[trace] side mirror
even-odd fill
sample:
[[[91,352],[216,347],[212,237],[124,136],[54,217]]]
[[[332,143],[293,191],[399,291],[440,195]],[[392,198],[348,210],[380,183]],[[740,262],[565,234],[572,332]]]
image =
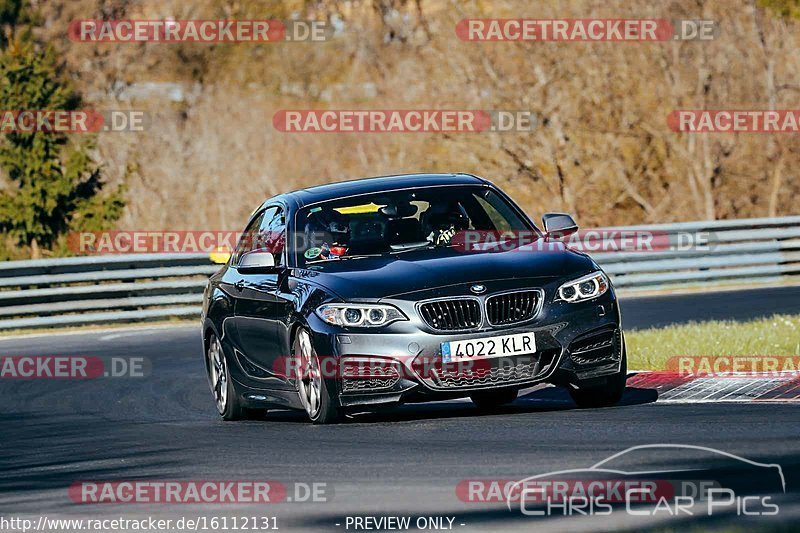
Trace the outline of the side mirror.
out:
[[[578,225],[570,215],[563,213],[547,213],[542,216],[542,221],[545,231],[547,237],[557,239],[568,236],[578,231]]]
[[[269,272],[275,270],[275,259],[273,253],[266,251],[253,251],[243,255],[239,261],[238,270],[244,273],[248,273]]]

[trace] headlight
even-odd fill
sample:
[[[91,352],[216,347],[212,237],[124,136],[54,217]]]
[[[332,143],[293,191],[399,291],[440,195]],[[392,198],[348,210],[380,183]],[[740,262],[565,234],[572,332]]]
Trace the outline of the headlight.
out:
[[[610,285],[609,281],[605,274],[598,271],[566,283],[559,287],[557,292],[556,301],[560,300],[571,303],[583,301],[595,298],[605,293],[608,289]]]
[[[390,305],[354,303],[350,304],[325,304],[316,309],[317,315],[329,324],[348,327],[381,327],[398,320],[407,320],[404,314],[396,308]]]

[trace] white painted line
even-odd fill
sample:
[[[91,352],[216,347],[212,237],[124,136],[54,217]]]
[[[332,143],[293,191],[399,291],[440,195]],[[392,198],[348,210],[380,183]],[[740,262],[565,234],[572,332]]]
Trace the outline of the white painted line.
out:
[[[716,396],[718,397],[714,399],[723,399],[735,393],[742,388],[747,386],[751,383],[747,380],[723,378],[712,378],[711,385],[718,384],[718,388],[709,387],[712,391],[701,399],[704,400],[709,400]]]
[[[748,396],[752,398],[752,399],[756,399],[762,395],[774,389],[779,387],[792,380],[794,378],[774,378],[767,380],[759,386],[748,392]]]
[[[108,341],[120,338],[142,335],[150,335],[160,333],[163,328],[152,328],[148,329],[145,329],[129,331],[104,335],[99,338],[100,341]]]
[[[719,400],[724,400],[729,398],[732,396],[741,396],[738,392],[745,390],[749,387],[751,387],[758,383],[758,381],[750,379],[735,379],[734,377],[735,381],[734,386],[731,387],[731,390],[719,398]],[[717,378],[720,379],[733,379],[731,378]]]
[[[64,331],[49,331],[26,334],[12,335],[4,335],[0,338],[0,342],[9,341],[13,341],[21,339],[61,336],[92,335],[112,334],[127,331],[138,332],[150,330],[158,331],[163,330],[173,330],[187,328],[195,328],[199,331],[199,325],[177,323],[175,324],[149,325],[144,324],[135,326],[129,326],[113,328],[111,327],[105,328]]]
[[[757,376],[743,374],[730,376],[702,376],[676,386],[659,394],[657,402],[688,403],[745,402],[753,401],[766,394],[786,384],[798,379],[798,373],[787,373],[778,375],[768,374]],[[792,401],[795,394],[795,387],[779,394],[774,398],[766,398],[771,401]],[[670,386],[669,382],[658,385]],[[786,395],[788,391],[792,391],[792,396]]]
[[[694,389],[698,389],[702,387],[704,378],[698,378],[694,380],[680,385],[670,390],[659,396],[659,400],[663,399],[671,399],[671,398],[691,391]]]
[[[739,392],[746,391],[749,387],[753,387],[758,384],[758,381],[754,379],[747,379],[739,381],[743,384],[741,386],[733,390],[729,393],[719,399],[724,400],[734,395],[742,396],[742,394],[738,394]]]

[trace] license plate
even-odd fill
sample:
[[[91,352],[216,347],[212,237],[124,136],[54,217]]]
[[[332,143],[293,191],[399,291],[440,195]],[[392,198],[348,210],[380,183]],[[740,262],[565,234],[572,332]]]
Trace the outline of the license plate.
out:
[[[535,353],[536,346],[534,333],[521,333],[511,335],[487,337],[465,340],[453,341],[441,343],[442,362],[446,363],[463,361]]]

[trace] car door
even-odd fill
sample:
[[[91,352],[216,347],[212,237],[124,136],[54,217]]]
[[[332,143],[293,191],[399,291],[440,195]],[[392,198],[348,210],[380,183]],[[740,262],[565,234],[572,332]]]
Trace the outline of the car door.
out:
[[[265,211],[263,210],[252,218],[237,242],[235,250],[233,250],[231,257],[222,277],[219,282],[219,287],[231,298],[233,310],[236,308],[237,302],[242,294],[245,283],[245,278],[238,270],[237,266],[242,255],[252,250],[252,240],[249,236],[258,233],[264,219]],[[226,319],[224,324],[225,330],[224,335],[231,335],[236,345],[240,347],[236,325],[235,313]]]
[[[289,385],[283,377],[283,370],[280,366],[282,356],[286,356],[280,342],[277,329],[282,307],[278,305],[277,291],[279,279],[286,274],[285,227],[285,215],[282,206],[267,207],[257,233],[252,236],[248,251],[265,250],[272,252],[275,257],[275,268],[267,272],[256,273],[239,271],[239,282],[234,310],[237,331],[243,354],[249,364],[256,366],[253,376],[261,379],[271,388],[288,389]]]

